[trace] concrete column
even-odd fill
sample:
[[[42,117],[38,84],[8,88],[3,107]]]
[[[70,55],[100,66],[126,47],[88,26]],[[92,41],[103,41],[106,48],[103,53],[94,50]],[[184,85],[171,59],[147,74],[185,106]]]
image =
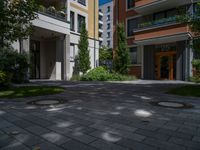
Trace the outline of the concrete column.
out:
[[[70,71],[71,73],[70,68],[70,35],[65,35],[64,39],[64,43],[63,56],[63,80],[69,80],[70,78]]]
[[[30,51],[30,37],[26,38],[28,39],[23,39],[22,42],[22,51],[20,52],[24,52],[29,53]]]

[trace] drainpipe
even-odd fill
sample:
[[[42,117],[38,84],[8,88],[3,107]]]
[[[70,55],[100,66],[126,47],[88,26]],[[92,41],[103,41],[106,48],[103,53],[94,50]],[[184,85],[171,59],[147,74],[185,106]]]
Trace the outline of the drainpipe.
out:
[[[96,66],[96,0],[94,0],[94,69]]]

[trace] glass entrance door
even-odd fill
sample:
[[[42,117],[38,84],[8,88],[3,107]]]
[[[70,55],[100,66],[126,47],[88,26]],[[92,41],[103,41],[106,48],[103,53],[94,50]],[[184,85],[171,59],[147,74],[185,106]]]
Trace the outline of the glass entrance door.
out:
[[[156,61],[155,65],[156,75],[156,79],[159,80],[174,80],[176,76],[176,52],[158,52],[160,53],[156,53]]]

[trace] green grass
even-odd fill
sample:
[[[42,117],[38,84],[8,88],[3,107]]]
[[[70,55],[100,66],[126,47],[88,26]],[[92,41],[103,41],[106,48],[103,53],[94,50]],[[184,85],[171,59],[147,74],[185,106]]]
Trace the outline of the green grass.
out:
[[[19,98],[35,96],[48,95],[55,94],[59,93],[64,92],[64,89],[60,87],[41,86],[33,86],[29,87],[23,87],[9,88],[0,90],[0,98]]]
[[[172,94],[183,96],[187,96],[200,97],[200,85],[188,85],[186,86],[180,87],[169,90],[170,91],[167,93]]]

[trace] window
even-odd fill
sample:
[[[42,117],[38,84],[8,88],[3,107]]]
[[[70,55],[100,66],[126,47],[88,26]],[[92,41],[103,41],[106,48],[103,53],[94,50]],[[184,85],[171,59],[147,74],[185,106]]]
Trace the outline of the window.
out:
[[[110,23],[108,23],[107,25],[107,29],[108,31],[111,27]]]
[[[78,4],[79,3],[83,5],[86,6],[86,0],[78,0]]]
[[[127,36],[133,36],[134,32],[133,33],[134,29],[136,29],[138,26],[138,19],[136,18],[132,19],[129,19],[127,22]]]
[[[135,5],[135,0],[127,0],[127,8],[130,9],[134,7]]]
[[[82,24],[85,23],[85,17],[84,16],[78,15],[78,31],[80,34]]]
[[[110,6],[107,7],[107,12],[110,12]]]
[[[130,49],[129,47],[130,53],[131,64],[137,64],[137,47],[131,47]]]
[[[107,42],[107,45],[109,48],[111,43],[109,39]]]
[[[71,61],[74,61],[75,57],[75,44],[71,43],[70,44],[70,57]]]
[[[110,36],[110,32],[107,32],[107,38],[110,38],[111,34]]]
[[[74,12],[70,11],[70,29],[71,31],[75,31],[75,16]]]
[[[107,32],[107,38],[110,38],[110,32]]]
[[[110,21],[110,15],[107,15],[107,21]]]

